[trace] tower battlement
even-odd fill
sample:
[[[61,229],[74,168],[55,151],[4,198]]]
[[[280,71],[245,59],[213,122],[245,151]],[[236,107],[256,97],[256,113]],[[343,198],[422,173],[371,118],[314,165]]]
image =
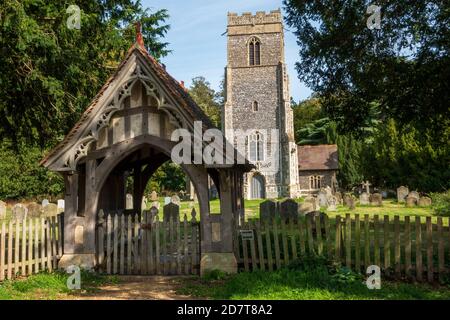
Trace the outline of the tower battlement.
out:
[[[228,12],[228,26],[245,25],[253,25],[271,23],[282,23],[282,19],[281,10],[279,9],[277,10],[273,10],[267,13],[264,11],[258,11],[254,15],[250,12],[245,12],[240,15],[236,13]]]

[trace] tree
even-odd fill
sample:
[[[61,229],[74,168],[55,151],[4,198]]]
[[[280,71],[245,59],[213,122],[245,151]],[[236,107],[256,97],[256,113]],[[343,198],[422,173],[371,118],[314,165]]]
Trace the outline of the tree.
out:
[[[21,140],[44,147],[52,146],[67,133],[114,69],[134,40],[135,34],[133,22],[141,21],[144,40],[150,52],[158,58],[167,54],[167,43],[160,40],[168,30],[168,26],[164,23],[168,16],[166,9],[153,12],[143,8],[140,0],[101,1],[90,0],[79,3],[81,11],[81,26],[80,30],[67,28],[66,22],[70,15],[66,12],[67,2],[26,0],[22,1],[4,0],[0,6],[0,87],[0,140],[10,139],[13,147]]]
[[[446,143],[449,139],[450,109],[448,105],[450,98],[450,38],[448,2],[440,0],[412,1],[404,0],[391,1],[385,0],[376,2],[381,6],[381,28],[370,30],[366,24],[369,17],[366,11],[372,0],[348,1],[284,0],[287,14],[286,23],[293,28],[299,44],[301,62],[297,63],[298,77],[320,96],[328,116],[339,124],[339,129],[356,132],[363,127],[367,127],[370,117],[371,103],[376,102],[383,119],[392,118],[402,125],[411,124],[421,131],[432,130],[436,136],[435,145]]]
[[[205,113],[211,120],[216,127],[220,128],[221,124],[221,94],[215,92],[215,90],[211,88],[210,84],[205,78],[200,76],[192,79],[192,84],[189,89],[189,93],[194,100],[197,104]]]

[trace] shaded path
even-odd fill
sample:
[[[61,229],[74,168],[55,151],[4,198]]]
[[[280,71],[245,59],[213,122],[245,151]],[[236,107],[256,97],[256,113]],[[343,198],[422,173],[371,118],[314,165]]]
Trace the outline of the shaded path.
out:
[[[182,299],[193,300],[198,298],[190,296],[181,295],[176,293],[176,289],[181,286],[180,280],[184,278],[181,276],[118,276],[118,283],[99,286],[94,292],[82,293],[63,297],[62,299],[77,300],[175,300]]]

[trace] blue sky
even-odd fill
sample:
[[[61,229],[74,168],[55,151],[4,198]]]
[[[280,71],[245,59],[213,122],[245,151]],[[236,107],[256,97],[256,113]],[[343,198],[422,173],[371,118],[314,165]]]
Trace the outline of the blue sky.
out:
[[[178,80],[182,80],[190,87],[192,77],[203,76],[210,82],[214,89],[218,89],[226,64],[226,35],[220,36],[226,31],[227,19],[227,12],[235,12],[239,14],[246,12],[267,11],[282,8],[282,0],[156,0],[142,0],[143,5],[153,11],[164,8],[168,10],[170,17],[168,23],[171,27],[165,39],[173,53],[162,59],[169,73]],[[296,101],[307,98],[312,92],[298,79],[295,64],[298,59],[298,48],[295,37],[291,32],[285,30],[285,46],[286,60],[290,81],[290,94]]]

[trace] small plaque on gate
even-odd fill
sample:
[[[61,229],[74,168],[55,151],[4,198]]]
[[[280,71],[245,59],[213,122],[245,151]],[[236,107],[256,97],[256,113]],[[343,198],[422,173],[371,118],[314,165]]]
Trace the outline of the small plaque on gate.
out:
[[[254,239],[254,235],[253,230],[240,230],[240,234],[242,238],[242,240],[252,240]]]

